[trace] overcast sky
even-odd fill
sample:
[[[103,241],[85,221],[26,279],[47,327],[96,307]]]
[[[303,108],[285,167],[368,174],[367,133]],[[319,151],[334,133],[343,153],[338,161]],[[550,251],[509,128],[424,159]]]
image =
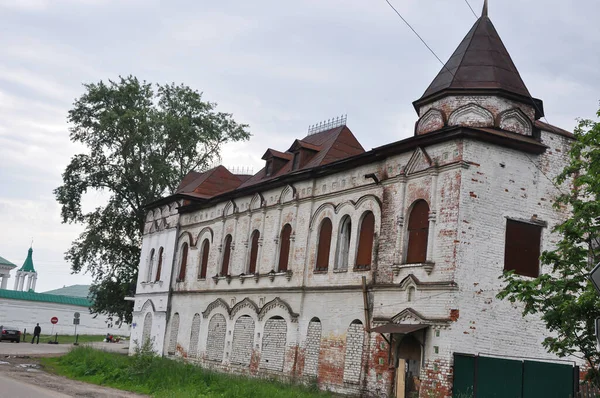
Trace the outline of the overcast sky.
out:
[[[237,121],[249,124],[253,136],[249,144],[228,145],[223,151],[225,166],[252,166],[256,172],[262,165],[260,157],[268,147],[285,151],[295,138],[304,137],[308,125],[343,114],[348,114],[348,125],[366,149],[410,137],[417,117],[411,103],[420,97],[442,66],[383,0],[308,0],[291,2],[279,0],[232,1],[0,0],[0,255],[21,266],[32,238],[39,291],[92,281],[87,275],[72,275],[63,255],[82,227],[62,224],[52,190],[61,183],[61,173],[78,148],[69,142],[66,114],[74,100],[83,93],[82,84],[131,74],[151,82],[185,84],[204,93],[204,99],[219,103],[219,110],[233,113]],[[600,8],[599,0],[491,0],[488,12],[532,95],[543,100],[548,122],[572,131],[577,117],[593,118],[600,98],[600,24],[596,23]],[[391,0],[395,6],[445,62],[476,20],[464,0]],[[479,15],[483,0],[469,0]]]

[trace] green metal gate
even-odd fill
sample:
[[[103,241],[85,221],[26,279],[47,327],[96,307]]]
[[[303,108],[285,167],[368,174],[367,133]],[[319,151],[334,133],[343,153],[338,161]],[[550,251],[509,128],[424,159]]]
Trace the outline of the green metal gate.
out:
[[[572,364],[513,359],[462,354],[454,354],[454,363],[453,398],[571,398],[575,396],[578,377],[578,368]]]

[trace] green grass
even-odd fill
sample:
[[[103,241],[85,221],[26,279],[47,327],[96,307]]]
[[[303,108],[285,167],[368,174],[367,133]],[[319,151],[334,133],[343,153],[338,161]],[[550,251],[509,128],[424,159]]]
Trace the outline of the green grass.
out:
[[[104,341],[105,335],[79,335],[78,342],[81,343],[95,342],[99,342]],[[62,344],[71,344],[75,342],[75,335],[64,335],[58,334],[57,341]],[[40,335],[40,343],[46,343],[50,341],[55,341],[55,335]],[[23,341],[27,342],[31,342],[33,335],[29,333],[27,333],[26,339]]]
[[[51,372],[74,379],[158,397],[189,398],[187,397],[253,398],[332,397],[328,393],[317,391],[315,387],[310,388],[298,385],[288,385],[280,382],[232,375],[213,372],[196,366],[164,358],[153,356],[143,352],[132,356],[128,356],[100,351],[87,347],[77,347],[64,356],[56,358],[41,358],[42,365]]]

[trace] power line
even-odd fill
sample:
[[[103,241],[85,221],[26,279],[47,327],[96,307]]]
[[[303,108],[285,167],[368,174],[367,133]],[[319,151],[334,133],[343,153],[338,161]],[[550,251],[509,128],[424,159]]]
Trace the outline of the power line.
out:
[[[466,3],[471,11],[475,17],[476,18],[478,18],[477,14],[475,12],[471,6],[468,0],[465,0]]]
[[[403,17],[397,10],[390,2],[389,0],[385,0],[387,3],[396,13],[402,20],[415,34],[421,41],[429,50],[438,60],[441,63],[445,66],[445,64],[429,46],[424,40],[408,22]]]
[[[386,2],[394,11],[400,18],[415,34],[427,48],[442,65],[444,69],[446,69],[461,86],[465,88],[464,84],[456,76],[446,65],[438,56],[433,50],[408,22],[400,13],[390,2],[389,0],[385,0]],[[564,195],[560,187],[558,187],[554,181],[536,164],[527,153],[524,153],[527,158],[534,166],[560,193]],[[542,113],[535,101],[528,91],[528,95],[535,110],[540,114]],[[471,9],[476,18],[479,18],[474,12],[467,0],[465,0]],[[510,137],[503,130],[497,130],[503,133],[506,137],[510,139]],[[542,116],[547,124],[551,125],[545,116]],[[532,128],[534,127],[532,123]]]

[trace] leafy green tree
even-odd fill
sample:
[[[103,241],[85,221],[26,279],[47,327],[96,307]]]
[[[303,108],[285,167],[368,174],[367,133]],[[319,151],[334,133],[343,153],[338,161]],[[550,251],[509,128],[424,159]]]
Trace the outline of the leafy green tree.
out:
[[[68,114],[71,141],[83,146],[84,150],[73,157],[62,175],[63,184],[54,191],[57,200],[60,204],[63,223],[81,223],[86,227],[66,253],[66,259],[71,263],[73,272],[87,271],[95,278],[91,290],[94,301],[92,312],[115,316],[130,323],[132,316],[132,303],[123,299],[135,291],[145,213],[144,206],[174,191],[181,180],[189,171],[205,169],[220,158],[220,151],[225,143],[249,139],[248,125],[236,123],[230,114],[215,111],[216,103],[202,101],[202,94],[184,85],[154,85],[130,76],[118,80],[84,85],[86,91],[74,104]],[[82,210],[82,198],[88,192],[101,192],[109,197],[105,204],[90,211]]]
[[[504,278],[507,284],[497,297],[524,304],[523,316],[533,314],[540,315],[551,335],[543,341],[544,347],[550,352],[562,357],[572,355],[584,359],[589,366],[587,378],[596,385],[600,387],[600,376],[598,370],[600,363],[600,355],[596,346],[594,321],[600,314],[600,297],[587,276],[600,259],[600,124],[592,120],[580,120],[574,133],[576,138],[570,150],[569,163],[557,178],[557,184],[568,187],[555,199],[554,208],[571,210],[570,217],[553,229],[560,237],[555,250],[543,252],[541,262],[551,267],[552,272],[543,274],[534,279],[521,277],[511,272],[505,274]],[[600,109],[596,115],[600,117]]]

